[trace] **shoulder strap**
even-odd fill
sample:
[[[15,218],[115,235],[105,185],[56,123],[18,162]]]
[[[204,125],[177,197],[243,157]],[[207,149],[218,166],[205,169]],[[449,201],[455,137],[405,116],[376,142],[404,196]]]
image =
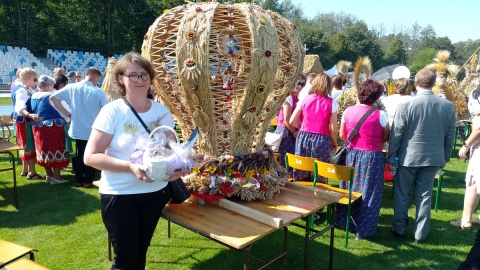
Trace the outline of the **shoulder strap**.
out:
[[[140,122],[147,132],[148,133],[150,134],[151,132],[149,129],[140,117],[136,111],[133,107],[128,101],[126,98],[123,98],[123,100],[128,107],[130,107],[130,108],[134,114]]]
[[[357,135],[360,128],[363,123],[376,109],[377,108],[373,107],[371,109],[366,112],[356,125],[355,127],[351,132],[348,138],[348,142],[351,142],[356,135]]]

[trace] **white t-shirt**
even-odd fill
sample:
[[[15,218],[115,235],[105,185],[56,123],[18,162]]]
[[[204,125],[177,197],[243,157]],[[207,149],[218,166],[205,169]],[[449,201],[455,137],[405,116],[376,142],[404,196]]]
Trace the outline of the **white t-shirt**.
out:
[[[477,89],[473,91],[470,91],[468,101],[468,109],[470,114],[475,113],[476,113],[480,112],[480,96],[477,97],[477,99],[474,99],[473,96],[473,92],[476,91],[480,91],[480,89]]]
[[[406,95],[395,94],[386,97],[381,100],[381,101],[385,107],[388,118],[388,122],[390,126],[391,126],[399,103],[412,98],[412,96]]]
[[[122,98],[109,103],[103,107],[91,128],[113,135],[112,139],[105,152],[108,155],[123,160],[129,160],[133,153],[138,149],[142,149],[148,135],[147,132],[128,106],[124,102]],[[154,192],[162,189],[167,186],[167,181],[157,181],[150,183],[138,180],[131,172],[115,172],[103,170],[100,182],[99,191],[103,194],[137,194]],[[149,128],[155,121],[159,125],[168,126],[173,128],[175,124],[171,113],[166,106],[151,100],[152,104],[150,110],[144,113],[139,113],[140,117]]]
[[[344,90],[340,89],[341,90],[337,89],[332,89],[331,96],[333,99],[338,101],[343,93],[344,93]]]

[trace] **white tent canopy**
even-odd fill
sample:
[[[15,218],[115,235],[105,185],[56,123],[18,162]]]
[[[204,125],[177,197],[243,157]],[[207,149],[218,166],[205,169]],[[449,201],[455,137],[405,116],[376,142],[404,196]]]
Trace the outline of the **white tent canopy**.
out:
[[[332,68],[326,71],[325,70],[325,74],[329,75],[328,76],[332,77],[336,75],[337,67],[335,64]]]

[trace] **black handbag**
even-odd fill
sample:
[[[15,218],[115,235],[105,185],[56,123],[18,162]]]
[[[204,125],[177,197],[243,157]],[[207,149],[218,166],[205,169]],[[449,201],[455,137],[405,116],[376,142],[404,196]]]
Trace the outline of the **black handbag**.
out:
[[[346,162],[346,152],[347,154],[346,148],[347,147],[343,146],[338,149],[337,149],[333,155],[330,160],[330,163],[336,165],[340,165],[345,166]]]
[[[182,203],[190,197],[190,193],[186,187],[182,179],[180,177],[179,179],[169,182],[168,183],[167,187],[170,188],[171,194],[171,199],[170,203],[175,204],[180,204]]]
[[[167,186],[170,190],[171,195],[171,199],[170,203],[175,204],[180,204],[182,203],[190,197],[190,194],[183,181],[181,178],[177,179],[178,180],[168,182]],[[149,129],[140,117],[136,111],[128,101],[125,98],[123,99],[126,105],[129,106],[134,114],[148,133],[151,133]]]
[[[355,127],[351,132],[349,136],[345,145],[338,148],[332,156],[330,160],[330,163],[336,165],[340,165],[345,166],[346,164],[346,156],[347,152],[346,149],[346,145],[353,140],[353,139],[358,133],[359,129],[363,123],[376,109],[377,108],[373,107],[368,111],[366,112],[356,125]]]

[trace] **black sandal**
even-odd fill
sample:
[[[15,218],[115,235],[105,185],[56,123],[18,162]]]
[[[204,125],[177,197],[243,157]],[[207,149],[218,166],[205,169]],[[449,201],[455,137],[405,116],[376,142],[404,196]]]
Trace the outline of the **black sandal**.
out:
[[[31,175],[27,175],[27,179],[30,180],[40,180],[45,179],[45,177],[40,175],[36,173],[37,174]]]

